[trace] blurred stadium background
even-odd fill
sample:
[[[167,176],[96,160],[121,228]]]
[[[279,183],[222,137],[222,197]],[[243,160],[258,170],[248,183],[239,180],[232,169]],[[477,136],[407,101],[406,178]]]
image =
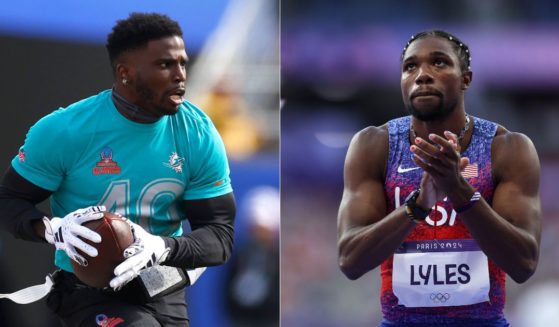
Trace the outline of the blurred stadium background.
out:
[[[210,268],[188,292],[189,312],[193,326],[278,326],[279,259],[279,113],[279,2],[274,0],[214,0],[202,2],[173,0],[160,2],[145,0],[110,1],[106,0],[80,2],[65,0],[49,3],[37,0],[4,1],[0,7],[0,47],[2,51],[0,63],[0,97],[2,103],[0,167],[7,167],[23,141],[28,128],[40,118],[54,110],[111,87],[112,76],[104,45],[107,35],[116,21],[134,11],[163,13],[178,21],[183,29],[187,52],[191,59],[187,89],[187,98],[204,109],[212,117],[223,136],[230,159],[231,174],[238,205],[235,255],[225,266]],[[0,294],[43,282],[46,274],[54,270],[52,247],[17,240],[5,232],[0,232]],[[57,322],[44,305],[44,299],[36,303],[23,306],[0,300],[0,326],[58,326]]]
[[[520,327],[559,326],[559,248],[558,233],[559,203],[556,199],[559,174],[559,62],[555,57],[559,49],[559,25],[556,14],[559,9],[559,3],[551,0],[523,1],[490,0],[486,1],[445,0],[413,1],[308,1],[281,0],[281,63],[282,67],[281,96],[285,104],[281,113],[281,207],[282,211],[281,274],[281,320],[283,326],[376,326],[382,318],[379,302],[379,270],[372,271],[356,281],[347,280],[337,268],[336,225],[337,211],[343,187],[342,171],[347,146],[353,134],[369,125],[380,125],[392,118],[405,115],[400,92],[400,56],[403,47],[412,34],[426,29],[441,28],[454,33],[470,46],[472,53],[473,83],[466,96],[466,109],[471,114],[499,122],[511,130],[527,134],[536,145],[541,161],[541,195],[543,211],[543,228],[539,266],[534,276],[525,284],[519,286],[509,279],[506,313],[511,325]]]

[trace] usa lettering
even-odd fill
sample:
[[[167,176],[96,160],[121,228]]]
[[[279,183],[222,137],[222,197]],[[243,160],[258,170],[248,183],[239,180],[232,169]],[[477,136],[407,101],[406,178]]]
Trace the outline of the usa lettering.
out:
[[[410,265],[410,285],[445,285],[466,284],[470,282],[471,278],[469,273],[471,268],[466,264],[462,264],[458,265],[454,264],[448,264],[442,265],[430,264],[426,265],[420,264],[422,265]]]
[[[455,210],[451,210],[450,215],[446,209],[440,206],[433,206],[432,209],[437,211],[441,214],[441,218],[436,221],[436,226],[441,226],[448,222],[448,226],[454,226],[457,214]],[[400,195],[400,187],[395,187],[395,207],[396,209],[400,207],[402,202]],[[425,220],[426,223],[432,226],[435,226],[435,222],[429,216]],[[447,201],[447,198],[444,198],[443,201]]]

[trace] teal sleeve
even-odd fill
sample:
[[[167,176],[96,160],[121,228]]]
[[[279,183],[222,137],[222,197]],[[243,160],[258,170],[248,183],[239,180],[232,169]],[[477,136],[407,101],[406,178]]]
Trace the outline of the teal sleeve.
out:
[[[198,126],[198,130],[195,139],[196,146],[190,148],[190,161],[191,179],[183,196],[184,200],[190,200],[210,198],[220,196],[232,192],[231,181],[229,175],[229,168],[225,148],[222,140],[218,132],[211,121],[207,117],[200,122],[203,126]]]
[[[64,128],[65,125],[59,121],[57,112],[56,111],[40,119],[28,132],[23,146],[20,147],[19,153],[12,161],[12,165],[16,172],[24,178],[37,186],[52,191],[57,190],[62,181],[64,174],[64,160],[65,146],[68,141]]]

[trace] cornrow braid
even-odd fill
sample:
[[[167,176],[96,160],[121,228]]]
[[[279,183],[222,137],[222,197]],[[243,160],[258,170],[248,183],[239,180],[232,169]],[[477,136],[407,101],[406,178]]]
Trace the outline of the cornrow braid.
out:
[[[462,72],[469,71],[471,64],[471,54],[468,46],[457,37],[445,31],[439,30],[431,30],[427,31],[423,31],[411,36],[411,37],[404,48],[401,56],[401,60],[403,60],[406,51],[413,42],[419,39],[429,36],[435,36],[443,38],[449,41],[452,45],[460,61],[460,67]]]

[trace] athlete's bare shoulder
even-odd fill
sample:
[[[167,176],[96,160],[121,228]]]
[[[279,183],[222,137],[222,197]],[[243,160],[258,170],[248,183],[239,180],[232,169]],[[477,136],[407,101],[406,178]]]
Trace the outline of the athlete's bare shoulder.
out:
[[[370,126],[363,129],[356,133],[353,137],[350,144],[345,164],[353,162],[352,166],[366,170],[380,178],[384,172],[388,155],[388,127],[386,124],[381,126]]]
[[[500,125],[499,125],[497,129],[496,134],[493,140],[492,147],[492,153],[494,158],[498,159],[506,155],[517,155],[522,154],[518,152],[530,151],[535,148],[530,138],[524,134],[517,132],[513,132]]]
[[[367,151],[374,151],[377,147],[381,146],[388,147],[388,128],[387,124],[380,126],[369,126],[359,131],[354,135],[352,139],[352,143],[360,149]]]
[[[496,177],[498,178],[509,173],[515,173],[531,166],[534,168],[539,167],[539,161],[535,147],[530,138],[524,134],[517,132],[513,132],[500,125],[499,125],[495,136],[492,143],[492,161],[493,171]]]

